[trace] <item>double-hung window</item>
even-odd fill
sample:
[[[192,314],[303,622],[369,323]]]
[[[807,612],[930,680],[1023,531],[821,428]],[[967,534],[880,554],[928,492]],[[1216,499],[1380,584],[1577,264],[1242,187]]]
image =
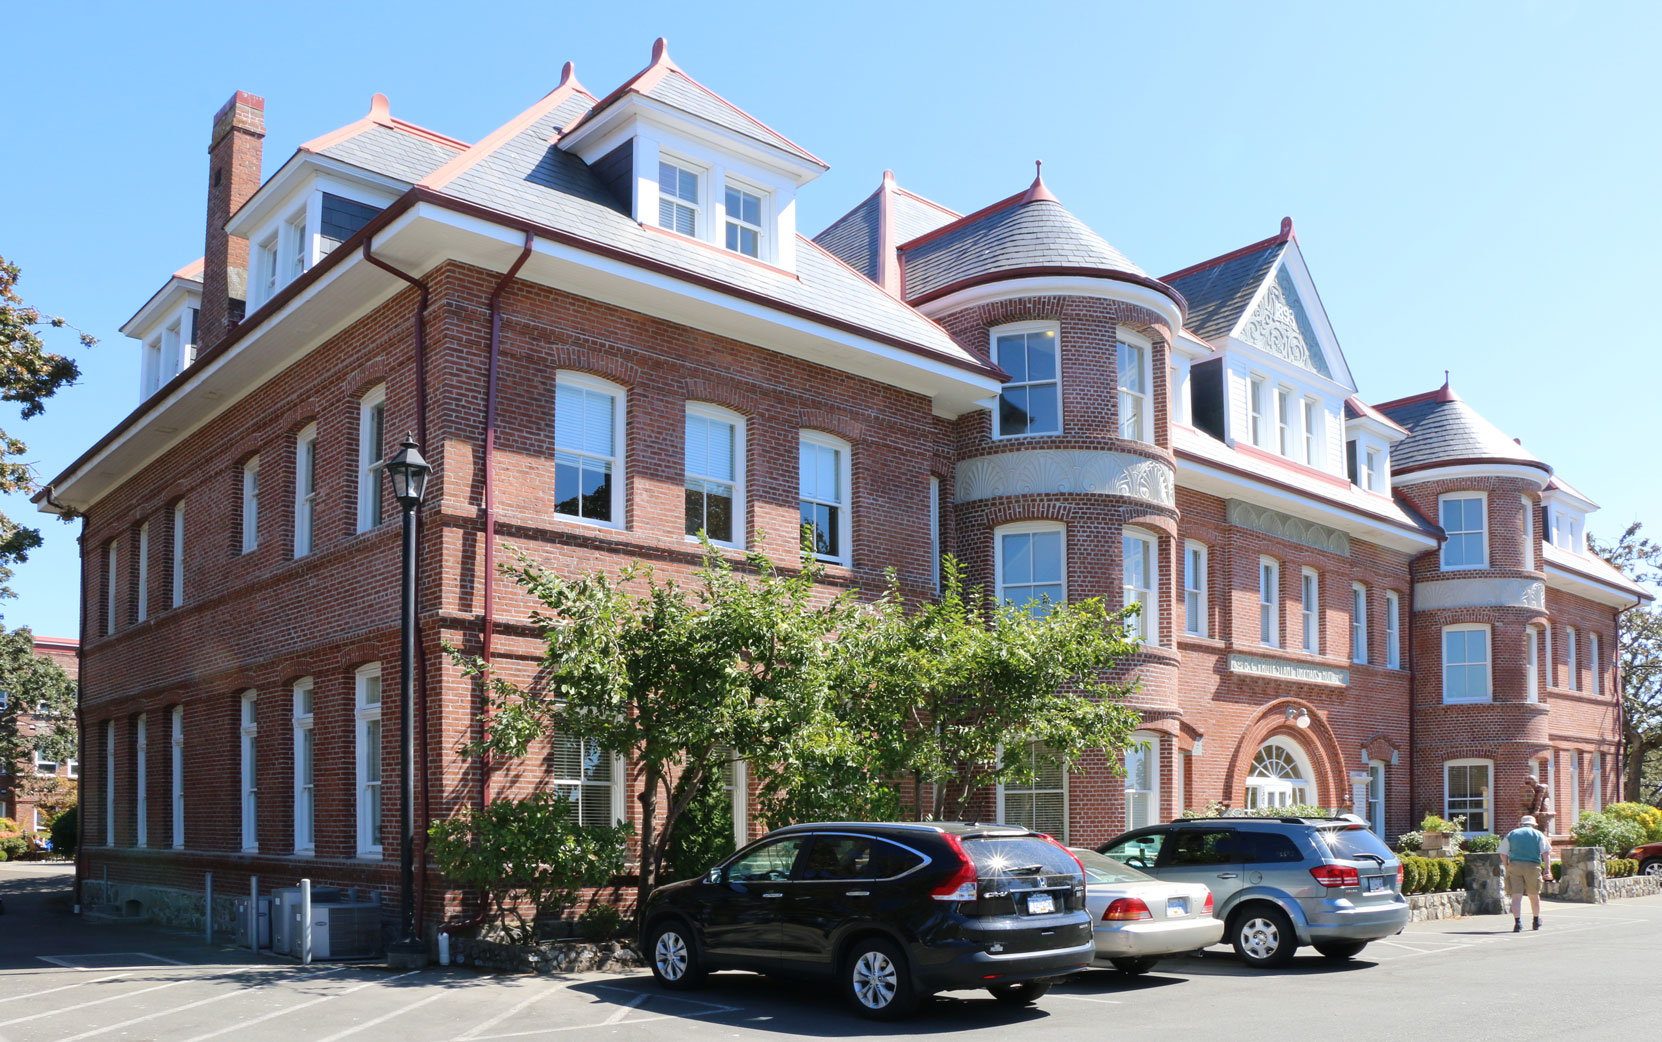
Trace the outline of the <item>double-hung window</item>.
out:
[[[1319,575],[1315,568],[1304,566],[1301,571],[1301,606],[1302,650],[1308,654],[1319,654],[1320,640]]]
[[[294,554],[297,558],[308,554],[313,550],[316,510],[316,468],[317,426],[313,424],[303,429],[297,438],[295,464]]]
[[[932,475],[929,480],[929,527],[931,554],[931,571],[933,591],[937,596],[941,593],[942,571],[941,520],[941,490],[940,479]]]
[[[684,456],[685,486],[685,533],[690,539],[704,534],[714,543],[727,546],[742,546],[744,538],[744,507],[743,476],[745,427],[743,418],[726,410],[697,403],[689,403],[686,408]]]
[[[1443,670],[1443,703],[1448,704],[1487,702],[1492,700],[1490,677],[1490,626],[1481,624],[1446,625],[1442,632]]]
[[[1120,332],[1118,343],[1118,398],[1120,437],[1125,440],[1147,442],[1152,440],[1150,430],[1149,345]]]
[[[280,284],[281,264],[278,233],[274,231],[258,244],[256,256],[256,279],[261,291],[258,300],[260,304],[270,300],[275,294]]]
[[[134,782],[135,846],[142,847],[148,846],[148,739],[147,714],[141,713],[136,718],[135,724],[134,763]]]
[[[1486,497],[1483,493],[1462,493],[1443,494],[1439,500],[1440,523],[1447,536],[1441,552],[1441,566],[1444,570],[1482,568],[1487,566],[1486,521],[1485,517]]]
[[[288,241],[286,248],[288,270],[284,282],[291,282],[311,267],[312,249],[312,236],[308,233],[305,209],[290,217],[285,229]]]
[[[1572,691],[1578,691],[1580,687],[1578,643],[1578,630],[1573,626],[1566,626],[1565,631],[1566,650],[1565,659],[1567,674],[1567,688]]]
[[[314,785],[315,745],[313,709],[314,685],[312,678],[307,677],[295,682],[293,689],[293,757],[294,775],[293,840],[295,853],[312,853],[315,849],[314,823],[315,819]]]
[[[1122,531],[1123,603],[1126,608],[1136,604],[1140,609],[1139,614],[1128,623],[1127,632],[1133,638],[1147,644],[1157,644],[1159,640],[1158,611],[1158,560],[1157,539],[1150,533],[1125,527]]]
[[[360,401],[358,465],[358,509],[357,532],[367,531],[381,524],[383,510],[382,497],[386,389],[383,384],[366,393]]]
[[[244,554],[254,551],[258,543],[259,499],[259,458],[255,455],[242,466],[242,530],[241,549]]]
[[[355,677],[356,852],[359,857],[378,858],[382,855],[382,679],[379,662],[358,668]]]
[[[1317,465],[1319,437],[1318,418],[1318,404],[1315,399],[1306,397],[1302,401],[1303,462],[1312,467]]]
[[[1547,688],[1556,687],[1556,679],[1554,671],[1553,636],[1553,631],[1550,623],[1545,623],[1543,630],[1543,668],[1542,675],[1543,683]]]
[[[1260,644],[1276,648],[1280,645],[1279,628],[1279,598],[1280,566],[1278,561],[1268,557],[1261,557],[1259,568],[1260,590]]]
[[[1588,660],[1591,672],[1591,693],[1595,695],[1603,695],[1603,672],[1604,666],[1601,660],[1599,635],[1591,632],[1588,636],[1589,646]]]
[[[1289,458],[1294,457],[1294,435],[1291,405],[1294,392],[1290,388],[1278,386],[1275,391],[1276,426],[1277,434],[1277,449],[1280,455]]]
[[[1520,495],[1523,538],[1522,543],[1522,562],[1525,569],[1533,570],[1535,566],[1535,521],[1533,501],[1527,496]]]
[[[1184,568],[1184,588],[1185,632],[1191,635],[1205,637],[1208,633],[1208,549],[1206,545],[1195,541],[1187,541],[1185,545]]]
[[[115,810],[116,792],[115,766],[116,762],[115,740],[115,729],[113,721],[107,721],[104,726],[105,763],[104,772],[104,838],[106,845],[114,846],[116,839],[115,828],[116,818]]]
[[[185,845],[184,736],[183,706],[174,706],[171,711],[170,752],[171,844],[174,849],[183,849]]]
[[[1000,783],[996,789],[996,816],[1000,821],[1052,835],[1065,842],[1067,837],[1067,779],[1060,766],[1043,760],[1042,746],[1034,742],[1019,756],[1026,760],[1029,777]],[[1000,749],[1001,758],[1010,754]]]
[[[802,525],[809,527],[804,536],[804,549],[823,561],[840,564],[850,564],[851,524],[849,504],[851,476],[849,444],[820,432],[802,431],[799,437],[799,514]]]
[[[118,545],[113,539],[107,546],[105,558],[105,609],[104,632],[112,635],[117,629],[117,585],[118,563]]]
[[[661,160],[659,164],[659,223],[661,227],[692,237],[698,236],[699,193],[699,174],[693,170],[675,163]]]
[[[1460,816],[1465,818],[1465,832],[1470,833],[1486,833],[1490,831],[1489,810],[1489,797],[1493,764],[1487,760],[1457,760],[1445,762],[1445,801],[1444,816],[1450,818]]]
[[[1262,447],[1266,441],[1265,425],[1263,411],[1265,383],[1263,378],[1255,374],[1249,377],[1247,393],[1248,397],[1249,433],[1251,444]]]
[[[728,250],[754,258],[760,258],[763,240],[762,212],[763,206],[762,196],[729,182],[725,191],[725,245]]]
[[[171,566],[171,602],[173,607],[180,607],[184,601],[185,503],[181,500],[173,507],[171,539],[172,543]]]
[[[573,820],[580,825],[611,825],[623,820],[622,791],[620,783],[622,772],[617,758],[604,752],[593,739],[581,739],[559,736],[552,741],[552,787],[569,801]]]
[[[1159,772],[1161,737],[1156,733],[1138,732],[1132,735],[1132,744],[1124,752],[1126,816],[1125,828],[1129,830],[1142,828],[1160,821],[1159,792]]]
[[[135,566],[136,574],[136,621],[143,621],[148,617],[149,591],[149,581],[148,566],[150,546],[150,522],[144,521],[138,528]]]
[[[256,852],[258,848],[257,814],[258,806],[257,769],[256,757],[258,732],[257,715],[257,694],[253,690],[243,693],[240,702],[240,742],[241,844],[243,852]]]
[[[623,527],[623,462],[625,394],[622,387],[585,374],[563,371],[557,373],[555,411],[555,512],[563,516],[612,527]]]
[[[1540,629],[1533,625],[1525,626],[1525,687],[1526,701],[1535,702],[1539,700],[1540,688],[1539,648],[1540,636]]]
[[[1352,583],[1351,651],[1352,662],[1367,664],[1369,659],[1367,637],[1367,591],[1365,585],[1358,583]]]
[[[1037,434],[1055,434],[1061,432],[1060,409],[1058,331],[1054,326],[1033,329],[1013,328],[993,331],[993,350],[995,361],[1012,378],[1002,388],[995,418],[995,436],[1002,437]]]
[[[1048,615],[1051,605],[1065,602],[1065,531],[1062,525],[1051,523],[1024,523],[1000,527],[996,533],[996,554],[995,580],[997,599],[1036,616]]]
[[[1400,668],[1401,659],[1400,648],[1401,643],[1400,622],[1400,596],[1394,591],[1386,591],[1386,667],[1393,669]]]

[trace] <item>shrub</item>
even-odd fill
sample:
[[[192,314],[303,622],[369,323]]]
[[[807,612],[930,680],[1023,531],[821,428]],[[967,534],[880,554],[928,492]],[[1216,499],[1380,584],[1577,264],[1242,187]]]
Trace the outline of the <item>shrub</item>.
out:
[[[1437,885],[1439,890],[1446,891],[1453,889],[1453,883],[1457,869],[1461,866],[1453,859],[1440,859],[1437,863],[1439,876]]]
[[[1451,861],[1455,866],[1449,888],[1455,890],[1466,890],[1465,873],[1465,858],[1456,858]]]
[[[1439,832],[1457,836],[1463,831],[1465,820],[1464,816],[1457,816],[1452,819],[1446,819],[1434,813],[1428,813],[1422,820],[1420,828],[1422,832]]]
[[[724,788],[722,774],[717,770],[706,771],[699,791],[676,820],[666,846],[664,867],[660,879],[670,881],[699,877],[735,851],[732,801]]]
[[[594,904],[578,918],[578,935],[584,939],[593,942],[603,942],[619,937],[623,931],[624,916],[615,906],[607,904]]]
[[[78,842],[78,807],[71,806],[52,820],[50,830],[53,853],[59,857],[74,858]]]
[[[1662,842],[1662,809],[1638,802],[1618,802],[1605,807],[1603,813],[1619,820],[1632,822],[1643,830],[1643,837],[1640,843]]]
[[[11,835],[0,839],[0,861],[15,860],[23,856],[28,851],[28,843],[22,835]]]
[[[458,885],[485,892],[494,909],[494,918],[514,941],[524,944],[534,940],[536,920],[555,918],[575,900],[579,888],[602,885],[621,871],[631,825],[607,826],[573,824],[570,800],[561,794],[543,791],[522,799],[498,798],[482,810],[470,810],[430,827],[430,849],[441,871]],[[521,904],[530,904],[534,915],[529,919],[519,910]]]
[[[1550,867],[1551,877],[1556,882],[1561,880],[1563,865],[1562,861],[1552,861]]]
[[[1576,846],[1602,848],[1610,857],[1623,857],[1643,840],[1644,830],[1638,823],[1599,812],[1584,812],[1571,830],[1572,844]]]
[[[1396,848],[1399,852],[1417,856],[1423,846],[1423,831],[1416,830],[1402,834],[1398,839]]]
[[[1498,852],[1501,838],[1491,834],[1475,835],[1467,839],[1463,845],[1468,852],[1474,852],[1491,853]]]
[[[1337,817],[1354,812],[1347,808],[1326,808],[1311,804],[1294,804],[1280,807],[1232,808],[1220,801],[1212,801],[1203,809],[1190,808],[1183,811],[1182,818],[1249,817],[1282,817],[1287,816],[1320,818]]]
[[[1405,890],[1409,893],[1420,893],[1424,892],[1428,876],[1428,859],[1411,855],[1405,859]]]

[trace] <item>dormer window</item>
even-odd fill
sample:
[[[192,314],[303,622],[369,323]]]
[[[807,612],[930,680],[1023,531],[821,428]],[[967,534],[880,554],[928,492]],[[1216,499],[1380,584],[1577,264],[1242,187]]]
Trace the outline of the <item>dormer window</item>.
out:
[[[258,290],[249,302],[251,307],[258,307],[269,301],[284,287],[308,270],[313,262],[313,244],[305,205],[300,205],[259,240],[250,274],[252,286]]]
[[[753,258],[760,258],[763,235],[762,218],[762,197],[729,182],[726,188],[726,248]]]
[[[311,237],[307,232],[305,212],[303,210],[290,218],[285,229],[287,242],[288,272],[285,282],[294,280],[307,270],[311,263]]]
[[[692,237],[698,237],[699,175],[692,170],[668,161],[659,161],[659,223],[661,227]]]

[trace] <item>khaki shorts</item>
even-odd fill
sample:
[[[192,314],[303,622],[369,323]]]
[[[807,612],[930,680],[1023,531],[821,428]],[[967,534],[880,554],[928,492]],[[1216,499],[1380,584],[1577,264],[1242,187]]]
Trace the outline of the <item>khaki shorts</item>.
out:
[[[1514,895],[1539,896],[1541,892],[1541,872],[1539,864],[1530,862],[1513,862],[1508,864],[1506,871],[1506,885],[1508,894]]]

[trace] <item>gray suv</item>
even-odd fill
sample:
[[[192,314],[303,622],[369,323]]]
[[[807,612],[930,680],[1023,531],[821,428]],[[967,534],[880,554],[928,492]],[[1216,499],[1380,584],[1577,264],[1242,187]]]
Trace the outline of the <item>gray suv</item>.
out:
[[[1310,945],[1329,959],[1348,960],[1372,941],[1399,933],[1409,921],[1409,908],[1401,892],[1402,867],[1395,854],[1355,816],[1333,818],[1283,817],[1188,818],[1123,834],[1097,848],[1102,853],[1163,880],[1202,883],[1212,890],[1215,916],[1226,923],[1224,938],[1249,966],[1276,967],[1287,965],[1299,945]]]

